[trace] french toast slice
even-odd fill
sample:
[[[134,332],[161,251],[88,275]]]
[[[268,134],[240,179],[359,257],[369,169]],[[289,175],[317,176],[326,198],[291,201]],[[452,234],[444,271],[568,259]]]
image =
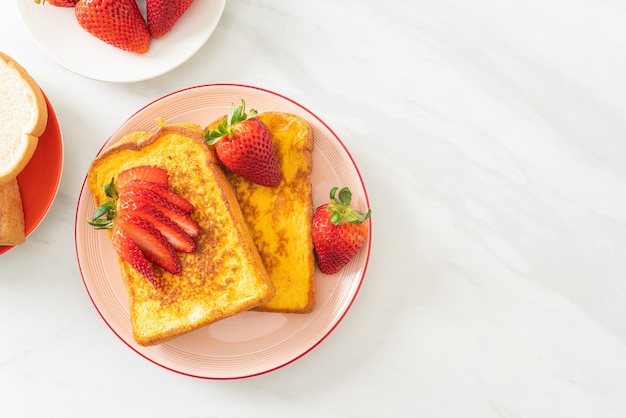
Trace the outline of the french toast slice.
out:
[[[225,169],[228,180],[232,185],[256,246],[275,289],[275,296],[267,302],[256,307],[256,311],[291,313],[309,313],[315,309],[315,264],[311,234],[311,224],[313,211],[311,177],[312,166],[313,132],[307,121],[296,115],[280,112],[266,112],[256,115],[269,129],[276,152],[281,174],[281,183],[276,187],[266,187],[251,182]],[[209,125],[206,129],[214,129],[221,119]]]
[[[203,132],[199,125],[192,124],[163,125],[154,132],[136,132],[128,134],[102,151],[93,161],[87,176],[87,186],[95,198],[96,208],[107,199],[102,187],[122,171],[133,166],[152,165],[168,170],[170,189],[190,202],[195,208],[191,214],[199,227],[195,251],[191,253],[177,253],[182,265],[182,273],[176,276],[156,266],[154,270],[159,284],[158,290],[144,277],[120,258],[121,273],[129,296],[130,318],[135,339],[138,344],[146,346],[160,343],[268,301],[274,295],[274,289],[250,235],[232,188],[221,169],[211,148],[204,144]]]

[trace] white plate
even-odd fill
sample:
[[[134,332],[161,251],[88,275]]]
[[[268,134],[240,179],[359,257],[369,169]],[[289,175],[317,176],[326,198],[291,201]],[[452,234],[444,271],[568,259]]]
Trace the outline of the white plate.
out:
[[[252,376],[271,371],[290,363],[308,352],[332,332],[351,306],[363,281],[370,253],[371,231],[365,246],[354,259],[337,274],[325,275],[316,271],[316,309],[311,314],[287,314],[256,312],[243,312],[157,346],[143,347],[136,344],[133,338],[126,292],[120,273],[116,255],[105,232],[96,230],[85,223],[95,209],[93,196],[83,183],[76,214],[75,237],[77,256],[83,280],[90,297],[101,316],[117,336],[140,355],[165,368],[191,376],[216,379],[228,379]],[[254,108],[259,111],[281,111],[296,114],[306,119],[313,129],[314,139],[312,183],[314,208],[328,200],[328,194],[332,186],[348,186],[353,194],[353,203],[358,210],[366,210],[369,206],[366,190],[357,167],[342,142],[324,122],[305,108],[287,98],[263,89],[239,85],[203,85],[175,92],[151,103],[132,116],[104,145],[112,143],[128,132],[156,130],[155,118],[162,117],[167,123],[192,122],[205,126],[215,119],[228,113],[231,103],[238,103],[244,98],[248,109]]]
[[[222,15],[226,0],[195,0],[170,31],[163,38],[152,41],[149,51],[144,54],[137,54],[118,49],[101,41],[82,29],[76,21],[73,8],[64,8],[52,6],[48,4],[37,4],[32,0],[16,0],[18,10],[24,24],[40,48],[59,64],[80,75],[97,80],[115,82],[132,82],[150,79],[170,71],[185,62],[201,48],[214,31]],[[145,1],[140,1],[140,8],[145,11]]]

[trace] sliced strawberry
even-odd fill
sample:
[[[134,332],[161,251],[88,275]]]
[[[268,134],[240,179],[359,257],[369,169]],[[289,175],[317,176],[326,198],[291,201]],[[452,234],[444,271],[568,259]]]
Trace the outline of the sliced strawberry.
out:
[[[181,227],[190,237],[194,238],[198,236],[199,231],[199,227],[197,223],[187,214],[181,211],[176,208],[176,210],[168,211],[164,211],[164,214]]]
[[[112,243],[115,250],[122,259],[127,262],[141,274],[149,280],[155,288],[158,288],[158,284],[152,266],[148,261],[138,246],[128,236],[125,232],[118,227],[114,227],[112,231]]]
[[[180,226],[189,236],[193,238],[197,236],[199,231],[199,227],[189,214],[184,212],[174,205],[151,190],[138,188],[138,189],[130,188],[120,193],[118,204],[119,210],[136,210],[148,205],[154,206],[166,216]]]
[[[139,180],[147,182],[155,183],[167,189],[169,178],[167,170],[156,166],[151,166],[145,165],[143,166],[138,166],[127,169],[121,172],[117,177],[116,182],[116,186],[118,190],[125,188],[128,183],[135,180]]]
[[[132,241],[141,249],[147,260],[157,264],[165,270],[176,275],[181,273],[182,267],[174,249],[164,236],[148,221],[142,218],[135,216],[124,215],[118,213],[118,221],[119,225]]]
[[[126,183],[120,192],[122,192],[126,189],[147,189],[152,191],[179,208],[186,213],[191,213],[195,207],[191,203],[179,195],[171,191],[166,187],[164,187],[156,183],[136,179]]]
[[[79,0],[46,0],[45,2],[53,6],[60,7],[75,7],[75,6],[78,1]],[[36,0],[35,1],[35,3],[39,3],[42,1]]]
[[[167,240],[171,244],[175,250],[189,253],[195,251],[196,245],[192,238],[177,224],[166,216],[153,205],[147,204],[136,210],[125,210],[121,212],[122,216],[126,215],[144,219],[152,224]]]

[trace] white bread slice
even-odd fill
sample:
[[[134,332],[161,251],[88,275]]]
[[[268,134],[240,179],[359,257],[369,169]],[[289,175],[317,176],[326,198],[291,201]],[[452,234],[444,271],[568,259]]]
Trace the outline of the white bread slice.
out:
[[[3,184],[0,184],[0,245],[5,246],[12,246],[24,243],[25,239],[25,226],[23,208],[19,187],[16,177]]]
[[[46,128],[48,116],[45,98],[39,86],[23,67],[6,54],[0,52],[0,184],[5,183],[18,175],[30,160],[36,148],[39,138]]]

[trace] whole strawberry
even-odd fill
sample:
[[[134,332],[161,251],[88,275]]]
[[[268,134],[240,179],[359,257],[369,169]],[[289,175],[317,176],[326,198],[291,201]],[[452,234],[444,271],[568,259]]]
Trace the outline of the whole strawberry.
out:
[[[337,272],[355,256],[364,244],[368,235],[368,223],[364,222],[371,216],[371,208],[365,213],[361,213],[350,206],[352,195],[349,189],[345,187],[339,190],[339,195],[335,198],[338,188],[334,186],[330,193],[330,203],[326,203],[318,207],[314,214],[312,222],[312,238],[318,266],[321,272],[327,274],[332,274]]]
[[[105,42],[119,49],[137,53],[144,53],[148,51],[151,41],[150,34],[146,23],[135,1],[131,0],[79,0],[75,7],[75,13],[78,23],[88,32]]]
[[[160,38],[170,31],[176,22],[189,7],[194,0],[146,0],[146,6],[147,24],[152,37],[156,39]]]
[[[233,104],[227,117],[219,123],[216,130],[209,130],[205,132],[205,142],[210,145],[214,145],[217,156],[221,163],[232,172],[254,183],[270,187],[278,186],[281,179],[280,171],[269,129],[260,119],[253,117],[258,113],[252,108],[249,115],[245,113],[245,103],[243,99],[241,106],[237,107]]]

